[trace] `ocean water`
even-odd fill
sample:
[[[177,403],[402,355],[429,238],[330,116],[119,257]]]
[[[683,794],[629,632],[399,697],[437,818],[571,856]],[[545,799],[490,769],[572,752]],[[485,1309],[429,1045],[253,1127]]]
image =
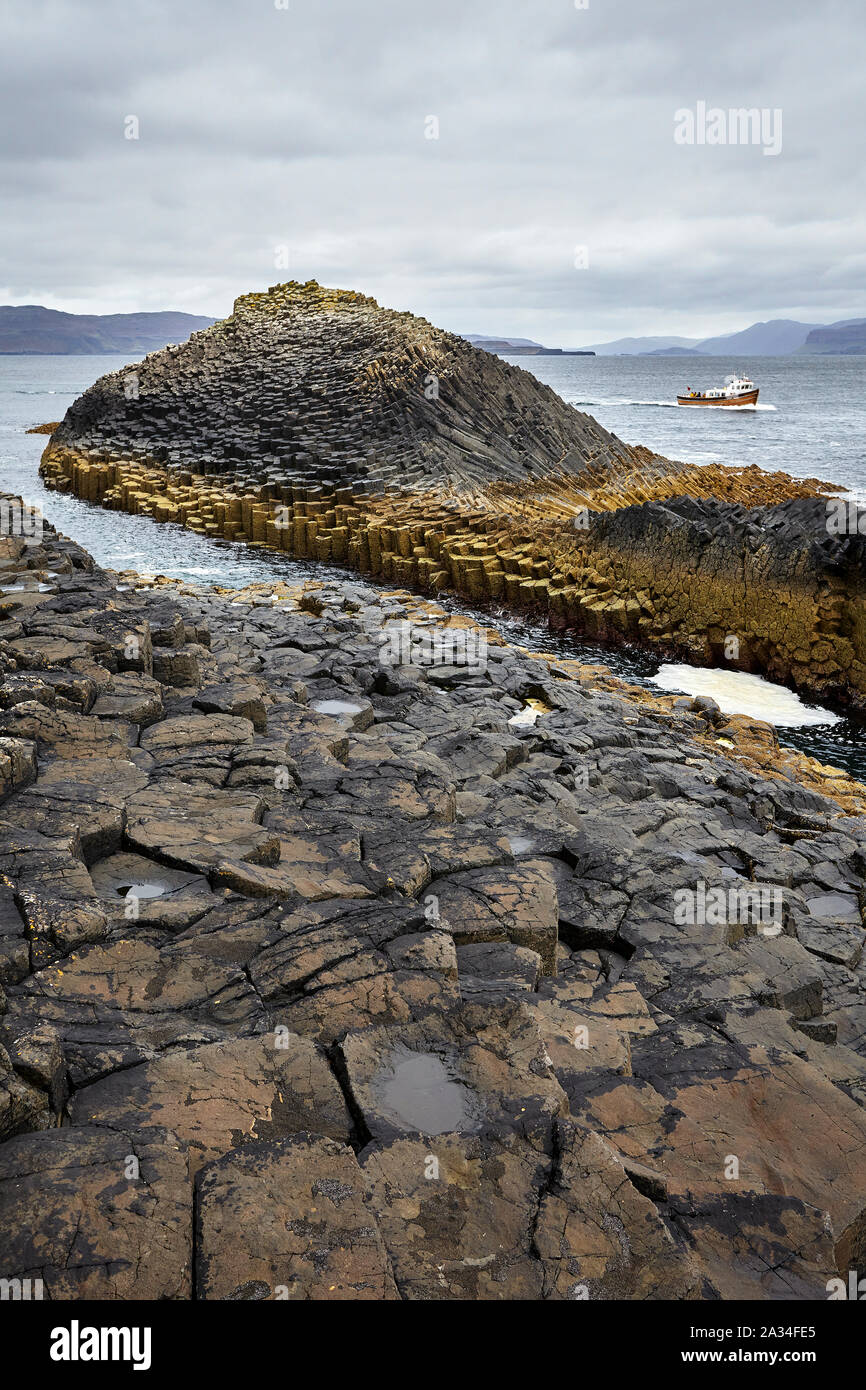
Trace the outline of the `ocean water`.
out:
[[[512,358],[628,443],[642,443],[665,455],[693,462],[752,463],[804,477],[821,476],[866,499],[866,358],[701,359],[620,358]],[[241,543],[213,542],[178,527],[100,509],[73,497],[46,491],[37,474],[46,436],[25,434],[30,425],[61,419],[68,405],[99,376],[128,364],[124,356],[0,356],[0,489],[20,495],[63,531],[87,548],[100,565],[240,588],[249,583],[339,576],[341,571],[250,549]],[[745,674],[663,665],[652,653],[585,642],[569,633],[553,634],[543,624],[503,612],[480,612],[445,594],[441,601],[449,610],[477,615],[516,645],[609,666],[615,674],[651,688],[679,689],[686,694],[711,694],[727,711],[753,714],[776,723],[781,742],[846,769],[866,782],[866,726],[803,703],[781,686]],[[678,389],[715,384],[742,367],[762,389],[758,410],[691,410],[670,404]]]
[[[602,425],[628,444],[644,444],[665,456],[696,464],[757,465],[769,471],[781,470],[800,478],[819,477],[848,490],[856,499],[866,501],[866,356],[755,358],[552,357],[532,358],[513,356],[505,360],[526,368],[570,403],[596,417]],[[694,408],[676,406],[676,396],[690,386],[698,390],[723,384],[727,374],[743,370],[760,389],[757,407]]]

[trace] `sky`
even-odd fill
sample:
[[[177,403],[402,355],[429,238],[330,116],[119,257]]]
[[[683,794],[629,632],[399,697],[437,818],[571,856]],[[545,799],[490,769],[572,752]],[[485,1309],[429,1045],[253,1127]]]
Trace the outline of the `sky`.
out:
[[[462,0],[134,0],[0,0],[0,303],[32,303],[87,314],[172,308],[223,317],[237,295],[293,278],[364,291],[388,307],[410,310],[453,332],[529,337],[553,346],[575,347],[628,335],[673,334],[699,338],[778,316],[818,323],[866,315],[864,0]],[[741,129],[726,114],[739,108],[763,112],[764,127]]]

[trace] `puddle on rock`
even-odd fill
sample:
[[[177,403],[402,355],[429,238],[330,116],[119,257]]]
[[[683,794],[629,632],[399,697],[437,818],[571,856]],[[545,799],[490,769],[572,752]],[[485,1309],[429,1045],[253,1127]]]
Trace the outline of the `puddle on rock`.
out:
[[[330,700],[325,699],[312,702],[311,709],[324,714],[337,716],[358,714],[362,711],[363,706],[350,701]]]
[[[126,899],[133,898],[143,901],[163,897],[176,898],[182,895],[198,894],[208,890],[207,879],[201,875],[162,866],[145,856],[126,852],[119,852],[102,860],[91,868],[91,876],[95,891],[104,903],[112,903],[119,897]]]
[[[846,921],[860,926],[861,919],[857,895],[841,892],[830,891],[807,900],[807,908],[812,917],[819,921],[841,922]]]
[[[152,882],[142,882],[133,884],[117,886],[116,892],[123,897],[148,898],[154,898],[162,895],[168,891],[169,885]]]
[[[540,716],[550,712],[550,707],[536,699],[529,699],[522,710],[508,720],[509,725],[513,727],[533,727]]]
[[[516,856],[531,852],[535,847],[536,841],[530,837],[518,835],[510,835],[507,837],[511,853]]]
[[[373,1087],[382,1116],[401,1129],[428,1135],[451,1132],[472,1132],[480,1127],[481,1105],[479,1100],[456,1076],[456,1068],[436,1053],[411,1051],[407,1048],[397,1048],[374,1080]]]

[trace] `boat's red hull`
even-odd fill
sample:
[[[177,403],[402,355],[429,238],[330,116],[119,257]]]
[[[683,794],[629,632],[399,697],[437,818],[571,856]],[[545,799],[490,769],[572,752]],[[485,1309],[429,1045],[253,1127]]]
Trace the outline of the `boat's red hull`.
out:
[[[735,398],[719,397],[707,399],[699,396],[691,397],[677,396],[677,405],[708,407],[714,407],[751,406],[757,403],[759,392],[759,388]]]

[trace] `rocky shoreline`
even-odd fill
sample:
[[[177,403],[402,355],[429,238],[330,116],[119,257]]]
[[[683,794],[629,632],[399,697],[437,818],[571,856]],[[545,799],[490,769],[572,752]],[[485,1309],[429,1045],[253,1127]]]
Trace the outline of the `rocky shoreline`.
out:
[[[388,312],[364,296],[310,284],[285,284],[238,300],[229,319],[126,370],[103,377],[78,399],[51,435],[40,467],[46,485],[106,507],[183,525],[201,535],[272,547],[295,557],[331,561],[426,594],[451,590],[475,602],[493,601],[546,616],[554,627],[613,642],[638,643],[666,657],[762,674],[824,703],[866,713],[866,589],[863,533],[827,526],[830,483],[757,470],[689,466],[625,444],[526,373],[408,314]]]
[[[41,1279],[51,1299],[826,1299],[827,1281],[866,1259],[865,791],[796,758],[773,756],[771,730],[724,718],[710,700],[654,699],[601,673],[514,650],[414,599],[355,582],[260,587],[241,595],[110,574],[46,526],[41,538],[0,540],[0,1241],[3,1279]]]

